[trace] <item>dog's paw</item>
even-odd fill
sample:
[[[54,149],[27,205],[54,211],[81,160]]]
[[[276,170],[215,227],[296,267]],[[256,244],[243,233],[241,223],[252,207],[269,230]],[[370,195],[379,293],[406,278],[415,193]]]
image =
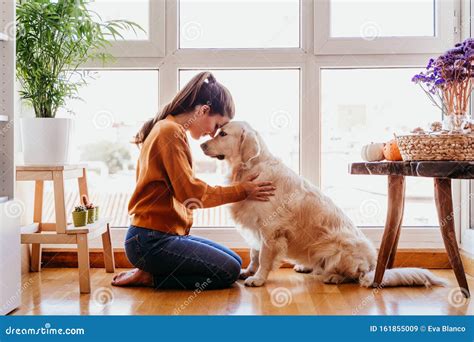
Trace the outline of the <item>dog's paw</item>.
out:
[[[247,279],[249,277],[254,275],[256,273],[252,271],[247,269],[245,269],[241,270],[239,277],[239,279]]]
[[[331,275],[326,275],[322,277],[323,282],[326,284],[340,284],[344,282],[345,281],[345,277],[338,274],[329,274]]]
[[[265,281],[265,279],[259,277],[251,276],[247,278],[244,283],[246,286],[253,287],[258,287],[264,285]]]
[[[310,273],[314,270],[310,267],[309,267],[302,265],[300,265],[298,264],[294,266],[293,270],[299,273]]]

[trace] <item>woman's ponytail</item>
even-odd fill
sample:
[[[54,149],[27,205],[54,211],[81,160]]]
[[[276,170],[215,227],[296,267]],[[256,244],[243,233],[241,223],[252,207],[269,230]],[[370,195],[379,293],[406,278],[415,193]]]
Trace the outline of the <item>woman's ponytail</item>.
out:
[[[224,86],[217,82],[213,74],[207,71],[199,73],[195,76],[186,84],[184,88],[179,91],[170,103],[166,104],[154,118],[146,121],[134,138],[133,143],[138,145],[142,145],[156,123],[170,115],[176,115],[194,110],[195,106],[207,104],[211,107],[211,113],[218,113],[224,116],[228,116],[232,120],[235,111],[232,97],[229,91]]]

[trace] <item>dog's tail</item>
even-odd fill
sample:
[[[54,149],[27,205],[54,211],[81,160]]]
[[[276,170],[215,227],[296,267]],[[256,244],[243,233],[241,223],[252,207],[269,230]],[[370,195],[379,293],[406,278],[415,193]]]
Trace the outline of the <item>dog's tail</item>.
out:
[[[383,287],[406,286],[423,286],[430,287],[434,285],[437,286],[445,286],[448,284],[446,280],[435,275],[426,269],[418,268],[395,268],[386,270],[381,284],[374,284],[375,271],[371,271],[363,275],[358,279],[361,286],[367,287],[378,286]]]

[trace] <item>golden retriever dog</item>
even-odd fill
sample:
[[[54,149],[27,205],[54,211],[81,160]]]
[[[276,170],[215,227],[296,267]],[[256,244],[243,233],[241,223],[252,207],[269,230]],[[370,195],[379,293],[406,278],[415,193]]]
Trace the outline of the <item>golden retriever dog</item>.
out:
[[[272,155],[258,133],[248,123],[234,121],[222,127],[217,136],[202,144],[201,148],[207,156],[214,157],[229,163],[231,170],[230,181],[238,182],[258,174],[257,180],[272,181],[276,188],[275,194],[268,202],[248,201],[239,202],[231,204],[231,213],[241,233],[251,248],[251,260],[249,266],[240,273],[247,286],[262,286],[273,269],[278,268],[283,260],[294,263],[294,271],[308,273],[312,272],[323,282],[336,284],[356,281],[365,287],[373,286],[374,272],[376,261],[376,250],[372,244],[339,207],[316,187],[284,165],[282,161]],[[377,286],[445,285],[445,281],[425,269],[412,268],[388,269],[385,273],[383,283]]]

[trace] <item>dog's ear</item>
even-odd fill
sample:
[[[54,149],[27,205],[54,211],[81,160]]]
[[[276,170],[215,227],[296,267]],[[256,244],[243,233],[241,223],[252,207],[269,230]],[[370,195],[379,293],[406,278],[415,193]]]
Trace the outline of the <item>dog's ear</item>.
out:
[[[243,163],[246,163],[252,159],[258,157],[260,153],[260,146],[256,132],[249,130],[244,130],[242,134],[240,150],[241,152],[241,159]]]

